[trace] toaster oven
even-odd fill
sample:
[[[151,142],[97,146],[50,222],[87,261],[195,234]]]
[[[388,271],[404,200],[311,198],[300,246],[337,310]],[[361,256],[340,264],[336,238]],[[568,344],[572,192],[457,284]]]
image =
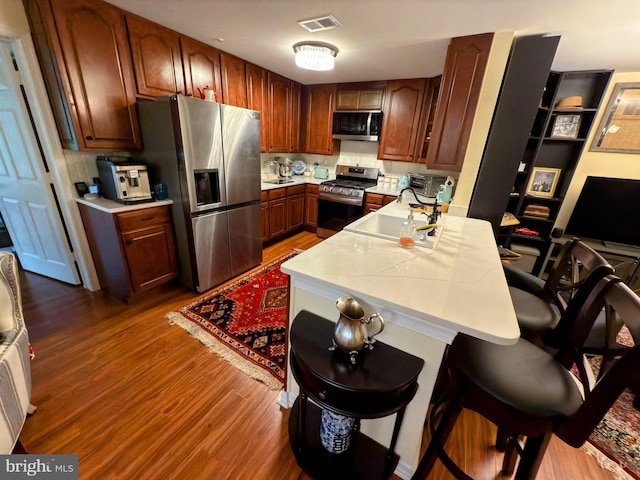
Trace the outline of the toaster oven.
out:
[[[409,187],[413,188],[416,192],[426,196],[433,197],[437,195],[439,187],[446,182],[447,178],[446,176],[434,176],[423,174],[409,173]]]

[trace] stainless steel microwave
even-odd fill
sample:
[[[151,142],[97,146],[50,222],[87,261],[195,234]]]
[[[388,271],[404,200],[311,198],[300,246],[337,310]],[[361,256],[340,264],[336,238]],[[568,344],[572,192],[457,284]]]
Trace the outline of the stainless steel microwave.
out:
[[[348,140],[371,141],[378,141],[380,133],[382,121],[382,111],[338,111],[333,114],[333,139]]]

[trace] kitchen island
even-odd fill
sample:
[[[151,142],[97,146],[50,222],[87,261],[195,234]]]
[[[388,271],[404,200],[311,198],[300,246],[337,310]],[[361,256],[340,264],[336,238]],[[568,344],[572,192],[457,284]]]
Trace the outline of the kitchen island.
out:
[[[356,299],[367,313],[381,313],[386,323],[385,329],[375,339],[424,359],[425,365],[418,378],[419,389],[407,408],[396,448],[400,461],[395,473],[402,478],[409,478],[417,466],[424,423],[437,374],[446,347],[459,332],[500,344],[514,344],[520,334],[491,226],[487,221],[443,215],[438,240],[434,248],[402,248],[395,242],[362,234],[343,231],[284,263],[281,270],[291,276],[290,319],[294,319],[300,311],[305,310],[335,322],[340,315],[334,304],[338,298],[348,295]],[[389,445],[395,416],[372,420],[362,420],[361,431],[383,445]],[[286,407],[291,407],[298,393],[298,386],[289,374],[286,389],[279,402]],[[402,217],[407,215],[407,206],[393,203],[370,215],[383,214]]]

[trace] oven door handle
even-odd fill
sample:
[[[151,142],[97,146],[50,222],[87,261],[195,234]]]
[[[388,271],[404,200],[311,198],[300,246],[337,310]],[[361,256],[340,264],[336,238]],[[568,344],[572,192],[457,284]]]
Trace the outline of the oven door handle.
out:
[[[346,197],[325,192],[319,192],[318,196],[318,200],[322,200],[345,204],[354,205],[359,206],[363,204],[363,199],[354,197]]]

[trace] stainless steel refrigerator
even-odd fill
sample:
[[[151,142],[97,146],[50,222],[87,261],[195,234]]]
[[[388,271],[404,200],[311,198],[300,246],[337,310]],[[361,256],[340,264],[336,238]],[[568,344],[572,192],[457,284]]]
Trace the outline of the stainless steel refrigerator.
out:
[[[167,184],[169,198],[173,200],[173,213],[180,270],[180,282],[200,292],[207,290],[259,264],[262,260],[262,229],[260,195],[260,116],[259,112],[178,95],[160,98],[156,101],[139,101],[138,106],[145,151],[135,156],[147,164],[152,183],[161,182]]]

